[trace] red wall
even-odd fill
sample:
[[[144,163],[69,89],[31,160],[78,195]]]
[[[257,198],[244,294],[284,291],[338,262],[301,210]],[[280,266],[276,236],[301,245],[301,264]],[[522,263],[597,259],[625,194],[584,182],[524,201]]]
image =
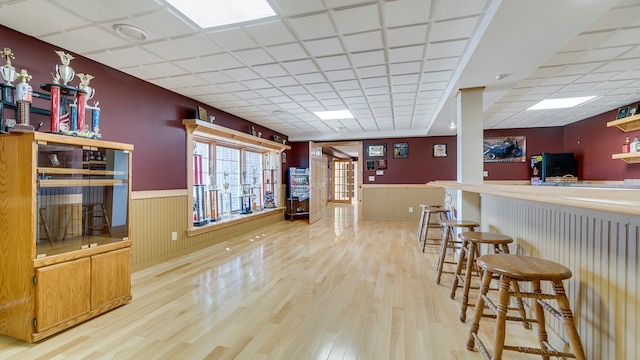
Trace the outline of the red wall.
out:
[[[423,184],[435,180],[456,180],[456,137],[451,136],[439,137],[399,138],[387,139],[363,140],[363,154],[365,154],[363,161],[363,184]],[[366,160],[373,160],[377,162],[380,158],[370,159],[366,157],[366,151],[368,144],[386,144],[387,150],[386,162],[387,168],[383,170],[384,175],[376,175],[376,171],[366,171]],[[393,158],[393,143],[408,143],[408,158]],[[447,144],[447,157],[433,157],[433,144]],[[375,181],[369,181],[369,176],[375,176]]]
[[[210,115],[214,115],[216,124],[246,133],[251,123],[245,120],[202,104],[194,100],[164,89],[65,50],[40,41],[0,25],[1,46],[11,48],[16,57],[11,62],[18,72],[24,67],[33,78],[30,82],[35,91],[46,92],[40,89],[40,84],[51,83],[56,64],[60,64],[60,59],[54,50],[63,50],[71,54],[76,58],[69,63],[76,73],[87,73],[95,76],[90,85],[96,92],[91,104],[96,100],[100,102],[101,114],[100,128],[104,140],[134,144],[132,184],[132,190],[161,190],[186,188],[186,132],[181,123],[181,119],[194,118],[196,106],[203,106]],[[47,116],[31,114],[31,124],[36,125],[40,122],[44,123],[40,131],[50,131],[50,120]],[[261,131],[264,138],[270,138],[275,134],[286,140],[288,138],[284,135],[256,125],[256,131]],[[48,108],[50,103],[36,98],[32,106]],[[5,110],[5,117],[15,118],[13,110]],[[73,86],[78,86],[80,81],[76,78],[69,83]]]
[[[526,151],[525,162],[484,162],[484,170],[488,172],[488,176],[483,179],[488,180],[526,180],[530,179],[530,164],[529,160],[531,155],[543,153],[543,152],[554,153],[565,152],[563,145],[563,127],[548,127],[546,128],[530,128],[510,129],[488,130],[484,132],[484,137],[522,136],[526,136]]]
[[[575,156],[578,161],[578,178],[585,180],[597,180],[620,181],[626,179],[640,179],[640,164],[628,164],[622,160],[612,159],[611,154],[622,152],[621,147],[628,136],[632,141],[634,136],[640,137],[640,130],[626,133],[615,127],[607,128],[606,123],[615,120],[617,113],[617,109],[568,125],[564,126],[564,147],[566,152],[574,152]],[[632,105],[637,106],[637,103]]]

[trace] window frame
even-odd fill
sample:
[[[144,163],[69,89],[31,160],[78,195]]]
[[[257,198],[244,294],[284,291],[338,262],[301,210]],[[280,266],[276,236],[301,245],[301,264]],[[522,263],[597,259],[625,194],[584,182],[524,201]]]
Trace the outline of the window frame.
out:
[[[292,148],[288,145],[258,137],[196,119],[186,119],[182,121],[187,131],[187,140],[186,144],[187,156],[187,204],[193,204],[193,154],[195,142],[206,143],[209,149],[209,161],[216,162],[216,146],[240,149],[240,156],[239,168],[242,172],[246,167],[246,151],[261,153],[262,168],[265,169],[265,154],[268,154],[270,159],[279,159],[282,152]],[[187,229],[187,235],[192,236],[261,217],[265,216],[274,211],[283,211],[282,206],[274,209],[267,209],[242,216],[239,218],[232,216],[228,219],[221,219],[208,224],[196,227],[193,224],[192,206],[188,206],[186,214],[190,225]],[[281,174],[281,165],[279,161],[271,161],[271,168],[275,168],[277,174]],[[278,186],[282,184],[280,175],[276,178]],[[260,182],[263,190],[265,186]],[[263,174],[259,174],[260,180]]]

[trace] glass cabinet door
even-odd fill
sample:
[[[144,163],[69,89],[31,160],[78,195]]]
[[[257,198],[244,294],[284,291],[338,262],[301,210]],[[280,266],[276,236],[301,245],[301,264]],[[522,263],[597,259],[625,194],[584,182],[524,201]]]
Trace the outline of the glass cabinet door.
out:
[[[123,240],[128,237],[129,171],[129,151],[92,147],[84,147],[64,144],[38,143],[37,148],[37,214],[36,249],[37,257],[48,256]]]

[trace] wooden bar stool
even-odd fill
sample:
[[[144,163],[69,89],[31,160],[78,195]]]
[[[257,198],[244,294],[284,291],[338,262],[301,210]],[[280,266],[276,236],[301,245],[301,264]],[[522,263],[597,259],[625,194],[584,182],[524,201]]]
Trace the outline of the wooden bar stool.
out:
[[[442,228],[442,240],[440,246],[439,258],[438,256],[436,283],[439,284],[441,279],[442,272],[454,274],[456,273],[452,271],[444,271],[443,269],[445,264],[452,264],[457,266],[458,262],[455,261],[455,251],[459,249],[462,243],[463,242],[457,240],[456,231],[455,229],[460,228],[465,229],[468,231],[475,231],[475,228],[480,226],[478,222],[463,220],[441,220],[440,224]],[[454,260],[452,261],[447,261],[446,258],[449,249],[451,249]]]
[[[448,214],[449,210],[439,206],[420,205],[422,209],[421,217],[420,222],[418,233],[418,239],[423,253],[428,244],[426,240],[430,239],[428,236],[428,229],[436,227],[440,228],[439,224],[435,225],[431,225],[432,215],[437,219],[442,214]],[[430,245],[438,245],[438,242],[434,242],[429,244]]]
[[[494,254],[509,254],[509,249],[508,244],[512,243],[513,239],[509,236],[502,234],[490,232],[463,232],[457,235],[462,241],[461,252],[460,257],[452,285],[452,289],[450,297],[454,300],[460,282],[462,282],[463,293],[460,317],[461,322],[466,322],[466,314],[469,303],[469,291],[471,287],[471,278],[473,273],[480,274],[480,270],[477,268],[476,259],[479,255],[479,244],[485,244],[492,245]],[[526,313],[524,309],[524,305],[520,297],[516,297],[517,309],[524,320],[524,327],[529,329],[529,324],[526,320]],[[518,283],[514,280],[511,284],[515,292],[520,292]],[[466,269],[463,275],[462,268],[466,263]]]
[[[563,265],[550,261],[527,256],[507,254],[491,254],[480,256],[476,261],[478,266],[484,271],[480,293],[475,307],[474,318],[467,344],[467,350],[473,350],[475,343],[485,359],[501,359],[504,350],[541,355],[545,360],[552,356],[585,359],[583,347],[575,326],[573,315],[563,285],[563,280],[568,279],[572,276],[571,271]],[[529,320],[538,324],[538,339],[540,348],[505,345],[505,320],[511,320],[507,315],[507,307],[511,296],[534,299],[532,305],[537,319]],[[544,313],[545,309],[563,322],[572,353],[562,352],[552,348],[548,341]],[[485,304],[496,314],[496,325],[494,341],[493,355],[491,357],[488,351],[478,336],[479,324],[482,317]],[[500,280],[497,307],[487,295],[490,283],[494,275],[498,275]],[[533,292],[510,292],[510,285],[513,280],[531,282]],[[553,294],[542,293],[540,281],[550,281],[553,286]],[[545,300],[556,299],[559,310],[555,309]]]

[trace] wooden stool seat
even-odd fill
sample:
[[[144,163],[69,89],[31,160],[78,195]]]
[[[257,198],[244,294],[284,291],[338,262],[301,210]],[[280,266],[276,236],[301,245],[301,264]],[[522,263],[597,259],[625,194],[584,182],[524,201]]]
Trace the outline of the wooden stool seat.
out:
[[[440,224],[435,225],[431,225],[431,220],[432,216],[436,216],[436,220],[439,213],[446,214],[450,211],[438,205],[419,205],[422,209],[421,214],[418,230],[418,240],[423,252],[428,244],[427,240],[428,239],[428,232],[429,228],[440,227]],[[434,242],[428,245],[438,245],[438,243]]]
[[[466,314],[469,303],[469,292],[471,288],[471,277],[474,272],[480,274],[476,264],[476,259],[479,255],[479,245],[482,244],[492,245],[494,254],[509,254],[509,249],[508,244],[512,243],[513,239],[509,236],[502,234],[490,232],[462,232],[458,236],[462,241],[461,252],[460,257],[453,281],[452,285],[452,289],[450,297],[454,300],[459,282],[462,282],[463,293],[460,316],[462,322],[466,322]],[[517,308],[523,321],[523,326],[529,329],[529,323],[526,319],[526,313],[521,298],[516,297]],[[516,293],[520,291],[518,283],[515,279],[511,285]],[[462,267],[466,263],[466,271],[462,274]]]
[[[476,305],[467,345],[467,350],[473,350],[476,343],[484,359],[501,359],[503,351],[506,350],[539,355],[546,359],[552,356],[585,359],[584,349],[576,329],[572,312],[563,285],[562,281],[572,276],[571,271],[563,265],[547,260],[526,256],[507,254],[487,254],[476,259],[477,265],[484,271],[480,293]],[[511,296],[534,299],[532,305],[536,319],[530,321],[538,323],[538,336],[539,348],[505,345],[505,320],[510,320],[507,316],[507,307]],[[545,315],[545,310],[563,322],[567,339],[572,353],[556,350],[549,343],[546,330]],[[493,353],[491,356],[478,335],[480,321],[482,317],[485,304],[496,314],[496,324]],[[498,275],[500,280],[497,306],[487,295],[490,283],[494,275]],[[527,281],[531,283],[532,292],[510,292],[511,281]],[[541,289],[541,281],[548,281],[552,283],[553,293],[543,293]],[[546,300],[556,300],[559,309],[554,308]]]
[[[454,219],[452,220],[441,220],[440,225],[442,229],[442,240],[440,246],[440,251],[438,259],[436,275],[436,283],[440,284],[441,276],[443,272],[454,274],[456,273],[453,271],[444,271],[444,265],[449,264],[458,265],[454,257],[454,261],[447,261],[446,256],[449,249],[455,252],[463,242],[455,240],[457,239],[454,228],[460,228],[465,229],[468,231],[475,231],[475,228],[480,226],[478,222],[458,219]]]
[[[568,279],[572,277],[572,271],[564,266],[555,262],[528,256],[524,256],[512,255],[507,257],[493,254],[488,254],[477,259],[478,265],[495,274],[506,275],[516,279],[529,281],[534,280],[560,281]]]

